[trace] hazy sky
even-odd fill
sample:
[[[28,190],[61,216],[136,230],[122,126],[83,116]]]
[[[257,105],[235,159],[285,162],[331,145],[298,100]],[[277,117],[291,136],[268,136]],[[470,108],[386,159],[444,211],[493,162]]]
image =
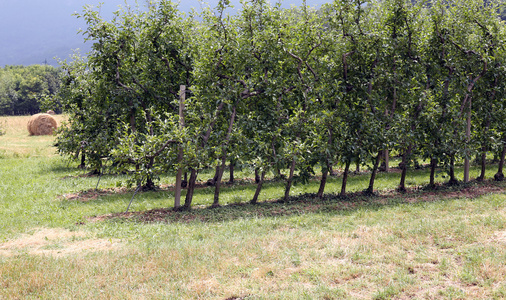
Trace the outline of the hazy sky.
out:
[[[113,11],[117,10],[119,5],[135,5],[136,1],[130,0],[126,1],[122,0],[0,0],[0,67],[7,65],[18,65],[40,64],[46,61],[50,64],[58,65],[54,57],[62,59],[68,58],[73,49],[80,48],[82,53],[86,53],[90,47],[90,43],[83,44],[83,36],[76,33],[78,29],[86,26],[84,22],[71,14],[82,11],[85,4],[96,5],[102,2],[101,15],[107,19],[111,18]],[[180,10],[189,11],[191,7],[200,8],[200,2],[196,0],[180,0]],[[302,5],[303,0],[283,0],[283,6]],[[307,0],[308,5],[317,5],[327,2],[327,0]],[[240,7],[240,0],[230,0],[234,6]],[[217,0],[205,1],[212,6],[216,6]],[[143,4],[146,0],[138,0],[138,4]]]

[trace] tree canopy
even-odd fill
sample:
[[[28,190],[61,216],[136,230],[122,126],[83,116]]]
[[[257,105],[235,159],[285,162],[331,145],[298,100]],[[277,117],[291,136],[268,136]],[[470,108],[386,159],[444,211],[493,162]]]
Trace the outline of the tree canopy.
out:
[[[0,115],[16,115],[31,114],[39,112],[44,99],[48,97],[51,98],[58,92],[60,84],[60,73],[59,69],[51,66],[37,65],[29,66],[7,66],[4,68],[0,68]],[[59,108],[56,101],[51,103],[55,105],[47,108],[57,111]]]
[[[264,0],[244,1],[239,14],[227,15],[228,1],[221,1],[217,7],[206,9],[196,15],[184,15],[171,1],[160,0],[151,3],[147,10],[126,9],[117,12],[114,20],[107,22],[90,8],[81,14],[89,26],[84,35],[95,44],[87,57],[64,63],[60,101],[70,115],[69,126],[63,126],[57,139],[60,152],[75,157],[86,154],[90,165],[99,173],[104,161],[112,161],[118,170],[129,172],[138,187],[152,188],[159,174],[178,170],[190,173],[184,208],[189,208],[199,170],[210,168],[217,170],[211,184],[215,185],[214,206],[219,205],[220,184],[226,164],[248,166],[256,170],[258,187],[254,203],[268,170],[286,181],[285,198],[289,197],[292,183],[304,183],[321,168],[322,176],[318,198],[323,196],[326,178],[337,165],[343,167],[342,197],[346,195],[346,181],[351,165],[370,168],[371,176],[367,193],[374,193],[375,174],[381,169],[387,170],[390,150],[402,157],[399,190],[405,190],[406,170],[424,160],[430,161],[432,187],[437,167],[447,172],[452,183],[458,181],[454,174],[455,164],[462,162],[469,172],[469,159],[479,156],[485,169],[486,153],[493,152],[502,158],[496,179],[501,179],[506,141],[505,124],[505,50],[506,26],[500,19],[500,2],[476,0],[433,1],[429,3],[400,0],[367,1],[357,0],[336,0],[316,10],[306,6],[283,9]],[[179,108],[180,98],[184,100],[184,115]]]

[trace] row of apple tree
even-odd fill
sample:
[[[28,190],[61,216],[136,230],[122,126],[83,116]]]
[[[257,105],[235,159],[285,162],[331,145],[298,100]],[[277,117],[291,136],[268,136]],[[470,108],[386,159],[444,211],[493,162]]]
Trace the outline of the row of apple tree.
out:
[[[289,197],[294,180],[305,182],[321,167],[322,173],[318,197],[323,197],[327,177],[335,165],[343,168],[341,195],[345,195],[347,179],[351,167],[370,166],[371,174],[368,192],[374,192],[374,181],[381,162],[388,168],[389,151],[401,156],[399,190],[404,190],[408,168],[421,159],[430,161],[430,185],[434,187],[436,170],[441,169],[448,173],[450,182],[457,182],[454,171],[456,162],[464,162],[464,182],[469,181],[470,158],[477,158],[483,168],[478,180],[484,180],[487,154],[495,154],[500,162],[496,180],[502,180],[506,140],[506,51],[505,47],[506,27],[498,14],[500,2],[478,0],[422,1],[415,4],[407,0],[336,0],[316,9],[304,5],[285,9],[263,0],[243,1],[243,6],[234,12],[224,0],[218,6],[184,15],[171,1],[159,0],[142,9],[129,7],[118,11],[112,21],[104,21],[93,7],[87,7],[79,17],[84,18],[89,26],[82,34],[94,47],[86,57],[75,57],[71,62],[62,62],[63,76],[59,100],[70,117],[68,124],[59,131],[57,146],[62,154],[77,158],[98,172],[106,161],[132,175],[132,181],[146,188],[153,187],[160,173],[175,172],[188,175],[186,199],[182,205],[176,196],[175,208],[190,208],[199,171],[208,168],[216,169],[214,206],[219,205],[220,186],[226,165],[249,165],[257,172],[257,189],[252,202],[256,202],[267,172],[286,175],[285,199]]]

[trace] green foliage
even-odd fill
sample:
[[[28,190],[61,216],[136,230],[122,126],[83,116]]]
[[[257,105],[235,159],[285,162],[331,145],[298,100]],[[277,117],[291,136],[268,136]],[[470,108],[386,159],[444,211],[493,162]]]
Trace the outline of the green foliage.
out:
[[[162,173],[180,169],[197,174],[199,170],[216,169],[216,179],[220,180],[227,160],[241,166],[249,166],[261,173],[272,170],[280,175],[282,170],[287,170],[285,196],[289,195],[292,182],[306,184],[317,168],[326,172],[336,165],[373,166],[369,189],[372,193],[380,156],[385,150],[393,150],[402,157],[402,189],[405,184],[406,168],[418,163],[419,158],[430,160],[448,172],[453,182],[456,162],[490,151],[500,152],[506,140],[504,114],[506,54],[501,46],[506,38],[506,29],[498,14],[500,3],[477,0],[432,1],[428,3],[399,0],[364,2],[360,0],[341,0],[326,4],[317,11],[304,5],[287,10],[264,1],[244,1],[238,14],[226,15],[229,1],[221,1],[215,9],[206,8],[196,16],[184,16],[171,1],[153,1],[147,10],[132,8],[120,10],[111,22],[103,21],[97,12],[89,8],[80,16],[88,22],[85,38],[95,43],[89,57],[62,64],[65,73],[60,100],[70,115],[69,126],[62,129],[58,139],[59,152],[76,157],[85,152],[90,165],[99,170],[104,160],[114,161],[118,170],[132,174],[132,182],[148,184]],[[178,104],[180,84],[187,87],[183,127],[179,121]],[[217,183],[214,197],[217,204],[220,189]],[[178,157],[179,149],[183,150],[183,157]]]
[[[59,112],[61,107],[52,99],[59,89],[60,83],[60,69],[50,66],[33,65],[29,66],[7,66],[4,68],[0,68],[0,115],[9,115],[32,114],[40,111],[40,109],[45,110],[53,110]],[[43,101],[46,103],[41,107]]]

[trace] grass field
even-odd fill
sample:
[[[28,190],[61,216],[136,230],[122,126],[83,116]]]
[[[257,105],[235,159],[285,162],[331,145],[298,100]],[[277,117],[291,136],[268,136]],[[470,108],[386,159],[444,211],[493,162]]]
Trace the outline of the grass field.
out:
[[[420,187],[428,182],[427,170],[411,171],[409,177],[410,192],[403,194],[393,192],[399,180],[399,173],[380,174],[377,182],[378,196],[368,198],[357,195],[346,200],[329,197],[321,202],[303,194],[317,192],[318,182],[295,186],[292,193],[295,197],[288,203],[274,202],[283,195],[282,183],[269,181],[260,197],[261,204],[254,206],[247,204],[254,192],[254,186],[240,183],[225,186],[221,199],[224,206],[217,209],[206,208],[212,201],[212,187],[196,190],[194,210],[183,213],[174,213],[163,209],[172,206],[172,191],[168,188],[136,195],[129,214],[124,213],[134,191],[121,187],[126,178],[106,174],[100,179],[99,190],[94,191],[99,177],[83,176],[85,172],[55,154],[52,137],[29,137],[26,128],[27,117],[0,117],[7,131],[0,139],[0,299],[400,299],[506,299],[506,183],[487,182],[480,184],[475,182],[459,187],[441,187],[433,192]],[[363,191],[369,179],[366,174],[350,177],[349,192]],[[340,191],[340,177],[331,177],[326,192],[333,193]],[[253,177],[248,169],[235,174],[240,178]],[[162,176],[162,184],[173,183],[173,176]],[[494,175],[497,166],[489,166],[488,179]],[[201,180],[206,180],[212,174],[203,174]],[[476,177],[478,172],[474,168],[470,176]]]

